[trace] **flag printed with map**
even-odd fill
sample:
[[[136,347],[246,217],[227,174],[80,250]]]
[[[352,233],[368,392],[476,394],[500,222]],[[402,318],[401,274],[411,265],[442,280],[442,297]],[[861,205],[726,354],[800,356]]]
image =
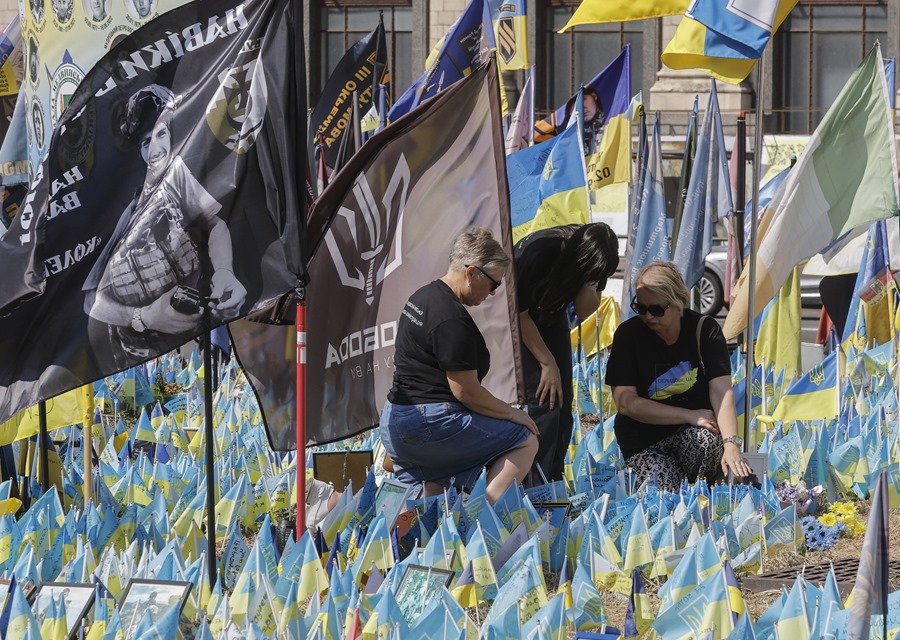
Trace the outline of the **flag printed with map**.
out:
[[[649,398],[655,400],[663,400],[685,393],[693,387],[697,380],[698,370],[688,361],[682,361],[655,379],[649,387]]]

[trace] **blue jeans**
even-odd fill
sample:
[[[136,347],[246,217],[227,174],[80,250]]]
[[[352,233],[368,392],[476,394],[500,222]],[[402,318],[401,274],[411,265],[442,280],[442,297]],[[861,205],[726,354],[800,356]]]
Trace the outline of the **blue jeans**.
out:
[[[509,421],[488,417],[471,411],[458,402],[431,403],[412,405],[395,405],[387,401],[382,411],[380,421],[380,434],[386,450],[393,461],[397,478],[407,484],[430,482],[453,484],[459,488],[471,490],[482,470],[502,455],[518,447],[529,437],[530,431],[525,427]]]

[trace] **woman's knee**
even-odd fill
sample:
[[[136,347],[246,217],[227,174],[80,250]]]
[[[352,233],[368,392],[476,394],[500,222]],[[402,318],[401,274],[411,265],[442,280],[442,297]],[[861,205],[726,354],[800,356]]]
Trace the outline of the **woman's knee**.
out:
[[[537,437],[533,433],[529,433],[528,438],[515,448],[523,451],[529,453],[533,457],[536,455],[539,449],[539,442]]]

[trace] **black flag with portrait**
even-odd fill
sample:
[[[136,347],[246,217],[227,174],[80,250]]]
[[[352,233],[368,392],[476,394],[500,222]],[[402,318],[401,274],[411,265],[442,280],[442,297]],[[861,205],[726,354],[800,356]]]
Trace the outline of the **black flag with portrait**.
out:
[[[295,12],[299,6],[287,0],[200,0],[160,16],[123,40],[89,72],[73,96],[54,133],[48,155],[8,232],[0,241],[0,357],[0,422],[33,403],[163,354],[207,330],[249,313],[296,286],[304,271],[301,249],[305,222],[301,214],[302,178],[301,104]]]

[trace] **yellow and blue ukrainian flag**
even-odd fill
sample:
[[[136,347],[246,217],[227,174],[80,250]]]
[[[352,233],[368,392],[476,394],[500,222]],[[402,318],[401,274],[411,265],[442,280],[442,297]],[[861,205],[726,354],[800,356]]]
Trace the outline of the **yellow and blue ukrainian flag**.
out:
[[[585,85],[585,89],[592,89],[600,99],[599,109],[605,118],[603,135],[598,152],[586,158],[586,170],[590,189],[594,191],[610,184],[630,182],[632,173],[631,156],[632,151],[631,132],[632,125],[629,108],[631,101],[630,70],[630,45],[626,45],[618,56],[604,69]],[[577,102],[581,103],[577,93],[547,118],[535,123],[534,139],[535,143],[543,142],[567,129]]]
[[[773,420],[808,420],[837,417],[838,411],[838,379],[837,370],[839,349],[830,354],[820,363],[812,368],[801,378],[789,387],[772,414]]]
[[[671,69],[699,69],[716,78],[732,84],[738,84],[748,76],[772,34],[781,24],[796,4],[798,0],[763,0],[757,3],[752,12],[740,14],[731,10],[732,3],[722,0],[698,0],[683,17],[661,57],[663,63]]]
[[[681,14],[685,12],[689,5],[689,0],[584,0],[576,10],[567,24],[558,33],[562,33],[571,28],[579,25],[640,20]]]
[[[569,224],[584,224],[590,221],[586,176],[578,127],[571,127],[550,140],[507,155],[507,175],[509,184],[511,217],[514,242],[534,231]]]
[[[526,0],[486,0],[491,16],[497,48],[497,57],[499,70],[520,70],[529,68],[527,37]]]

